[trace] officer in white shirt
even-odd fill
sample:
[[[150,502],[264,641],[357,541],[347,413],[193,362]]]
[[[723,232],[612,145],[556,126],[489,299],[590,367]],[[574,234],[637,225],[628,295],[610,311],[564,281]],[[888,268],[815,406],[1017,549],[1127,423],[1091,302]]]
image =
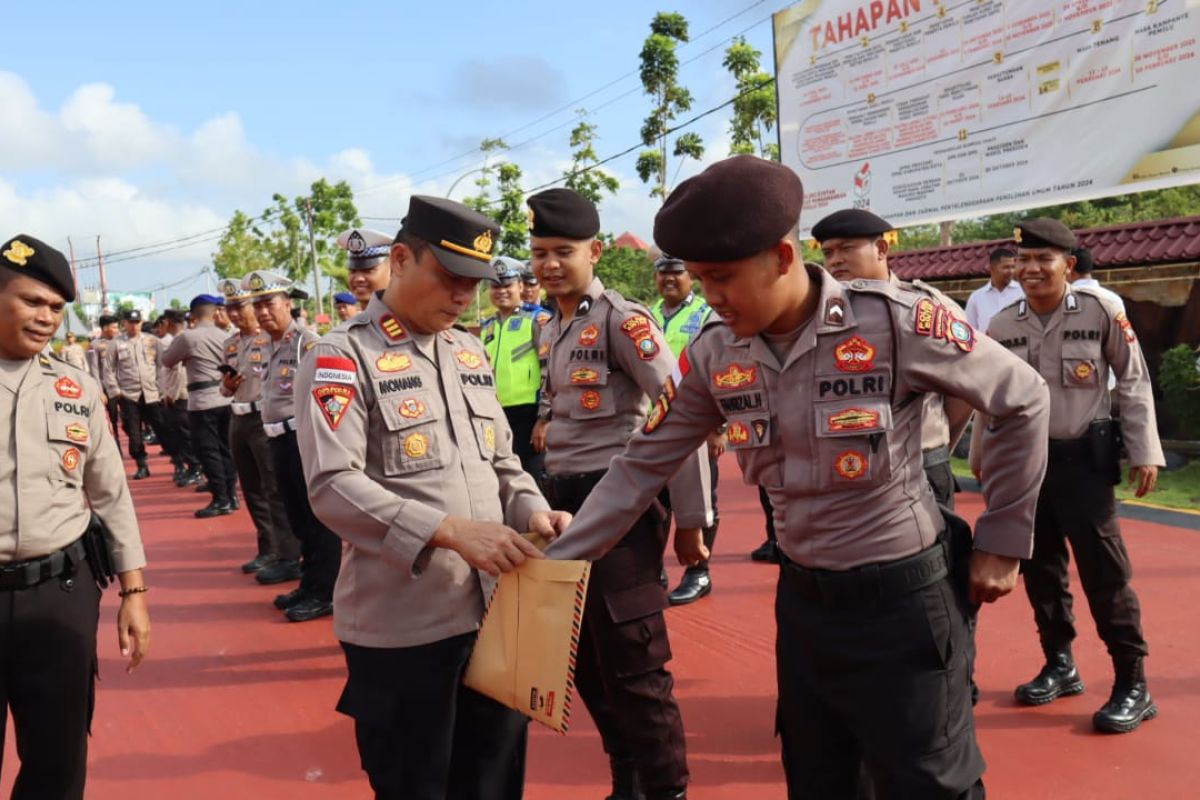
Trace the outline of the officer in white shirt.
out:
[[[966,314],[969,324],[979,332],[986,331],[991,318],[1000,310],[1022,298],[1024,294],[1019,284],[1013,280],[1015,272],[1015,251],[1005,247],[999,247],[992,251],[989,258],[990,281],[970,295],[966,307]]]
[[[1094,266],[1093,256],[1088,248],[1078,247],[1071,251],[1071,255],[1075,256],[1076,262],[1074,266],[1068,274],[1068,278],[1073,288],[1089,287],[1097,291],[1118,306],[1122,314],[1127,313],[1122,296],[1102,286],[1098,280],[1092,277]],[[1116,386],[1117,379],[1115,374],[1110,367],[1108,375],[1108,388],[1111,392]]]

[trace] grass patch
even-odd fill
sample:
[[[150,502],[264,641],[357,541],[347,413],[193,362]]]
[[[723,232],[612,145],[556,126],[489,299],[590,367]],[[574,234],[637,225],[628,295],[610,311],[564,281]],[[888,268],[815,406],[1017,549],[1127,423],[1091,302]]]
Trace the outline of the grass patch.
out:
[[[1200,509],[1200,461],[1194,461],[1185,467],[1172,472],[1160,471],[1156,490],[1141,500],[1165,507],[1194,511]],[[952,470],[956,477],[973,479],[966,459],[951,458]],[[1128,471],[1126,467],[1123,483],[1115,487],[1117,499],[1121,501],[1137,499],[1127,483]]]

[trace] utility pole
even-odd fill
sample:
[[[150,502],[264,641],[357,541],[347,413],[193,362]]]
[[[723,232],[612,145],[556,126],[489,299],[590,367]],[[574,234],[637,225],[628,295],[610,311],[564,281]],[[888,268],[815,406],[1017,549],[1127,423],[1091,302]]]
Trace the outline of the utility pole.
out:
[[[103,260],[100,241],[101,237],[97,235],[96,240],[97,256],[101,295],[101,309],[102,311],[108,307],[108,297],[106,277]]]
[[[311,198],[305,198],[305,206],[310,248],[311,261],[313,272],[313,284],[315,292],[316,312],[314,316],[314,326],[315,324],[315,316],[324,313],[320,281],[320,270],[317,258],[313,228]]]
[[[73,244],[71,237],[67,236],[68,240],[72,280],[75,285],[77,294],[79,291],[78,278]],[[67,331],[71,333],[71,311],[69,308],[65,314]]]

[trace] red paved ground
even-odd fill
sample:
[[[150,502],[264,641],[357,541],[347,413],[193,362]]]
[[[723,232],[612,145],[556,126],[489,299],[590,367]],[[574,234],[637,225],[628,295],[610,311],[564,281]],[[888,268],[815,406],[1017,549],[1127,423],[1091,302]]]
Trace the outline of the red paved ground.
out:
[[[96,800],[222,798],[364,798],[370,793],[357,765],[350,722],[332,711],[342,683],[343,663],[328,621],[289,625],[269,604],[275,592],[238,574],[235,567],[251,555],[252,537],[245,511],[212,523],[191,518],[201,496],[168,485],[165,462],[155,459],[156,477],[133,485],[152,566],[153,655],[134,676],[124,674],[112,627],[116,596],[106,596],[101,636],[101,671],[88,797]],[[1130,736],[1104,737],[1090,733],[1089,717],[1107,695],[1111,669],[1087,619],[1076,651],[1089,692],[1036,710],[1014,708],[1010,689],[1038,669],[1038,656],[1032,623],[1022,594],[987,609],[981,619],[979,681],[984,693],[978,713],[990,798],[1194,798],[1200,796],[1200,757],[1197,753],[1200,691],[1195,615],[1200,603],[1200,532],[1127,521],[1125,526],[1154,655],[1148,671],[1163,715]],[[714,564],[715,594],[694,606],[669,611],[677,681],[689,740],[694,799],[785,797],[772,728],[774,672],[772,601],[774,568],[750,563],[745,554],[762,539],[761,517],[755,494],[742,484],[733,461],[727,457],[722,486],[723,525]],[[599,798],[605,795],[606,765],[595,733],[581,706],[569,736],[561,737],[533,726],[527,798]],[[6,797],[16,768],[10,734],[0,797]],[[960,505],[972,519],[980,508],[979,496],[965,495]]]

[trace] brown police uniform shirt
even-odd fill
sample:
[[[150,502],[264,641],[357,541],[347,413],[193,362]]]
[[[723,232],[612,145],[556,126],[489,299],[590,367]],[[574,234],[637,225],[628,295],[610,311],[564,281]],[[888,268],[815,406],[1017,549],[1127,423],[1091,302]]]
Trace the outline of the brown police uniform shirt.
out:
[[[225,363],[237,371],[243,378],[236,391],[230,396],[222,386],[222,393],[232,397],[234,404],[248,404],[260,402],[262,398],[266,375],[270,367],[270,359],[274,348],[269,334],[262,330],[248,337],[239,331],[227,339],[225,345]],[[235,406],[235,411],[245,406]]]
[[[1166,465],[1158,434],[1151,382],[1138,340],[1124,312],[1103,294],[1087,287],[1068,286],[1060,305],[1044,323],[1024,299],[999,311],[990,322],[988,335],[1039,371],[1049,386],[1051,403],[1049,439],[1070,440],[1085,437],[1091,421],[1111,418],[1111,396],[1106,384],[1110,366],[1116,376],[1124,441],[1132,465]],[[986,441],[981,449],[972,437],[972,467],[980,467],[980,456],[986,458]]]
[[[294,320],[279,342],[272,341],[270,355],[262,378],[261,413],[264,424],[284,422],[296,417],[296,410],[294,386],[303,356],[312,348],[318,338],[315,333]]]
[[[97,338],[90,343],[87,353],[90,374],[97,381],[107,394],[105,373],[106,365],[106,354],[112,340],[101,338]]]
[[[76,343],[74,344],[66,344],[61,348],[60,357],[67,363],[83,371],[88,371],[84,350],[80,344]]]
[[[162,363],[168,367],[183,363],[185,369],[189,411],[211,410],[229,404],[231,400],[220,393],[221,375],[217,367],[224,362],[224,343],[229,334],[216,327],[212,321],[208,320],[180,333],[162,355]]]
[[[411,647],[476,630],[494,581],[471,567],[454,551],[427,546],[430,538],[447,515],[504,523],[523,532],[533,512],[548,510],[546,502],[512,450],[512,434],[495,394],[494,381],[481,341],[457,329],[421,338],[408,332],[377,296],[371,298],[366,311],[323,337],[303,361],[298,382],[297,433],[314,513],[347,542],[334,595],[335,632],[340,640],[371,647]]]
[[[148,403],[158,402],[160,396],[157,382],[161,351],[161,343],[153,336],[142,333],[135,337],[121,335],[112,341],[106,351],[105,389],[110,397],[121,397],[133,400],[143,399]]]
[[[539,417],[550,420],[546,445],[546,468],[551,475],[568,475],[605,470],[643,423],[653,398],[677,361],[648,310],[612,291],[607,291],[599,279],[593,279],[573,318],[565,322],[558,311],[541,332],[539,348],[543,378]],[[686,460],[668,484],[678,527],[693,528],[711,524],[710,478],[705,447]]]
[[[166,401],[177,401],[186,399],[187,395],[185,386],[186,380],[184,369],[180,363],[169,367],[165,365],[160,356],[157,382],[161,398]],[[160,349],[164,354],[176,338],[173,334],[167,333],[160,337]]]
[[[966,325],[950,321],[950,312],[923,295],[884,282],[854,281],[844,287],[818,268],[808,270],[820,298],[816,313],[800,330],[786,357],[777,358],[763,337],[739,338],[720,323],[710,323],[685,351],[645,425],[591,495],[564,536],[546,551],[555,558],[595,557],[616,543],[615,530],[647,504],[658,486],[716,425],[728,422],[728,447],[737,455],[746,483],[765,487],[776,510],[778,544],[789,559],[808,567],[840,570],[907,557],[933,544],[945,525],[921,468],[921,414],[925,392],[961,398],[995,416],[998,422],[985,435],[988,445],[984,491],[987,508],[976,523],[975,548],[1016,558],[1030,556],[1037,492],[1045,470],[1048,399],[1044,383],[1036,372]]]
[[[24,370],[8,370],[0,378],[0,449],[6,463],[0,469],[0,564],[45,556],[76,541],[87,528],[93,510],[107,522],[112,535],[108,545],[118,573],[140,568],[146,563],[139,530],[119,453],[111,436],[98,384],[83,371],[42,355],[30,360]]]

